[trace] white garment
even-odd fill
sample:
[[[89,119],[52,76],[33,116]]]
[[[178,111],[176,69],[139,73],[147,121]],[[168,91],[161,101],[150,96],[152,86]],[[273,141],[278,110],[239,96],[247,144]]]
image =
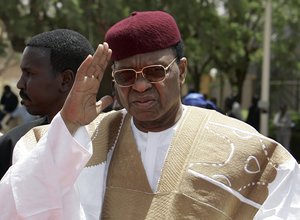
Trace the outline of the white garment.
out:
[[[16,220],[22,219],[31,220],[40,220],[47,219],[64,220],[68,219],[75,220],[98,220],[103,200],[106,177],[107,163],[105,162],[97,166],[83,168],[92,154],[92,149],[87,131],[83,128],[79,129],[73,138],[68,131],[59,114],[52,121],[48,134],[42,138],[37,147],[11,167],[0,183],[0,219],[3,220],[11,219]],[[300,185],[300,170],[298,165],[292,160],[278,168],[278,175],[269,188],[270,195],[257,214],[255,219],[283,219],[291,220],[298,219],[300,215]],[[154,190],[157,184],[154,180],[156,175],[152,171],[160,168],[145,167],[148,177],[152,182],[151,186]],[[15,150],[24,149],[26,144],[22,138]],[[142,162],[145,164],[154,164],[146,160]],[[140,151],[147,152],[149,149],[143,150],[143,146]],[[143,158],[148,158],[141,153]],[[156,154],[150,151],[149,154]],[[173,129],[169,130],[172,134]],[[164,159],[165,155],[160,158]]]
[[[59,114],[53,120],[52,125],[49,130],[49,134],[44,136],[33,151],[29,152],[21,141],[17,144],[14,154],[14,162],[18,161],[8,172],[6,176],[2,179],[0,191],[0,213],[4,213],[5,219],[19,219],[15,217],[11,218],[10,212],[17,212],[17,209],[12,210],[5,206],[1,206],[1,202],[8,200],[13,202],[13,198],[6,195],[11,189],[1,186],[4,184],[9,188],[9,180],[13,178],[15,172],[21,174],[23,166],[30,167],[31,172],[39,172],[41,176],[35,175],[36,178],[31,178],[28,172],[28,185],[24,180],[22,185],[25,192],[27,187],[33,189],[40,188],[39,183],[45,173],[55,173],[63,175],[70,172],[68,171],[70,167],[79,167],[73,175],[79,175],[75,184],[69,181],[69,187],[63,191],[68,191],[71,186],[73,190],[63,196],[64,200],[68,202],[71,208],[71,200],[78,201],[74,205],[73,210],[78,209],[80,200],[81,211],[81,217],[71,217],[72,211],[67,209],[62,203],[60,207],[56,207],[59,212],[56,216],[56,211],[52,211],[50,207],[46,208],[41,205],[48,203],[47,202],[36,205],[35,210],[40,210],[41,212],[36,211],[36,216],[32,218],[29,212],[34,207],[27,207],[22,210],[22,215],[25,219],[44,219],[43,211],[54,213],[46,216],[50,218],[55,216],[55,220],[64,219],[83,219],[94,220],[99,219],[101,209],[104,196],[104,191],[106,179],[106,174],[108,166],[106,162],[96,166],[83,168],[93,152],[89,143],[90,139],[85,129],[80,129],[84,131],[76,131],[75,139],[71,137],[67,129],[64,124]],[[137,143],[141,145],[139,149],[146,173],[148,177],[151,188],[155,191],[157,186],[164,160],[176,126],[176,125],[162,132],[150,132],[148,137],[144,139],[138,137]],[[85,161],[81,160],[73,160],[66,164],[59,164],[56,168],[52,162],[46,165],[47,161],[54,161],[58,154],[61,159],[61,163],[65,161],[61,158],[67,157],[67,155],[78,148],[83,149],[77,142],[77,141],[84,145],[88,145],[89,153]],[[28,158],[35,158],[25,160],[35,160],[34,165],[38,166],[39,163],[44,163],[43,170],[38,170],[33,166],[25,165],[21,163],[19,158],[26,156]],[[61,191],[60,187],[50,189],[52,191],[40,191],[38,197],[52,199],[46,194],[57,194]],[[59,149],[64,148],[69,149],[65,152],[55,154],[48,150],[52,147],[46,145],[46,138]],[[53,183],[58,181],[54,177],[48,176],[47,182]],[[139,136],[135,133],[142,133],[133,125],[134,136]],[[164,141],[158,142],[158,137],[163,135]],[[158,163],[149,163],[149,157]],[[34,197],[32,192],[26,197]],[[55,201],[48,201],[49,205],[55,203]],[[111,157],[112,152],[109,152],[108,158]],[[23,195],[16,195],[21,199]],[[158,147],[146,147],[150,145]],[[41,159],[46,156],[48,159]],[[38,149],[43,153],[38,153]],[[53,134],[56,130],[57,135]],[[4,200],[1,198],[7,198]],[[59,165],[60,169],[57,168]]]
[[[171,143],[172,136],[173,136],[176,130],[178,123],[166,130],[161,132],[149,132],[145,133],[137,129],[132,120],[131,121],[131,125],[135,139],[137,144],[138,150],[140,152],[142,160],[147,176],[150,185],[153,192],[155,192],[157,188],[158,182],[161,175],[162,170],[165,159],[167,155],[168,150]]]
[[[32,220],[55,219],[57,220],[70,219],[74,220],[85,219],[83,210],[74,183],[85,165],[88,161],[92,153],[91,143],[81,141],[87,140],[88,135],[86,129],[81,127],[75,135],[76,141],[70,134],[64,124],[60,116],[53,121],[48,134],[41,139],[37,147],[10,168],[0,182],[0,220],[17,220],[21,219]],[[19,145],[26,145],[21,138]],[[71,139],[72,144],[68,144]]]

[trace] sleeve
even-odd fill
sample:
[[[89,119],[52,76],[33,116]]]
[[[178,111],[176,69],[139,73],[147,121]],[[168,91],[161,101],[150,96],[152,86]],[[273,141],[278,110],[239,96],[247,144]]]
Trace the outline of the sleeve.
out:
[[[261,207],[257,213],[254,219],[259,220],[263,219],[266,220],[298,220],[300,215],[300,170],[299,165],[295,160],[291,160],[286,164],[279,168],[281,171],[279,176],[273,185],[268,198]]]
[[[73,137],[67,129],[59,113],[53,120],[47,134],[43,136],[34,149],[27,155],[15,163],[7,172],[0,182],[0,207],[1,219],[24,219],[28,220],[47,219],[54,219],[58,220],[69,219],[83,219],[80,207],[80,203],[74,185],[77,177],[91,156],[92,150],[89,135],[84,127],[80,128]],[[23,137],[17,144],[21,146],[26,144]]]

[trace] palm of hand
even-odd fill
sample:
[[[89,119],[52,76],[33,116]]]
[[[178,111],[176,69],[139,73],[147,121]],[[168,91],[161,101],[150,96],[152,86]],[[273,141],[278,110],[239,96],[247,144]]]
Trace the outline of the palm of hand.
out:
[[[69,130],[73,133],[80,126],[88,124],[97,117],[100,112],[110,104],[112,103],[112,98],[108,96],[102,97],[100,101],[96,102],[96,98],[97,94],[104,72],[109,60],[111,55],[111,51],[106,43],[102,44],[104,45],[99,45],[94,55],[92,56],[88,56],[78,69],[73,86],[69,94],[61,111],[61,115]]]

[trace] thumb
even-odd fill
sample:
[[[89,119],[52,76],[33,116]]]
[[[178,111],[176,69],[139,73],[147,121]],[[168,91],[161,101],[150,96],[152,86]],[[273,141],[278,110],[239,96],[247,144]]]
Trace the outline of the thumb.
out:
[[[97,113],[100,114],[103,110],[104,109],[113,103],[113,98],[111,96],[107,95],[103,97],[98,101],[97,100],[96,105]]]

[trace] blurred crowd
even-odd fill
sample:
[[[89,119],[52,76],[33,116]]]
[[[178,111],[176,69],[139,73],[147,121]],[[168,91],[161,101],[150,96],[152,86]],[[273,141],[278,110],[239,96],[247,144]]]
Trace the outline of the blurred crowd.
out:
[[[1,96],[0,115],[0,132],[3,134],[7,132],[11,129],[19,125],[21,125],[37,118],[37,116],[33,116],[28,113],[25,108],[25,107],[20,104],[19,100],[18,95],[13,92],[10,85],[4,85],[3,87],[3,91]]]

